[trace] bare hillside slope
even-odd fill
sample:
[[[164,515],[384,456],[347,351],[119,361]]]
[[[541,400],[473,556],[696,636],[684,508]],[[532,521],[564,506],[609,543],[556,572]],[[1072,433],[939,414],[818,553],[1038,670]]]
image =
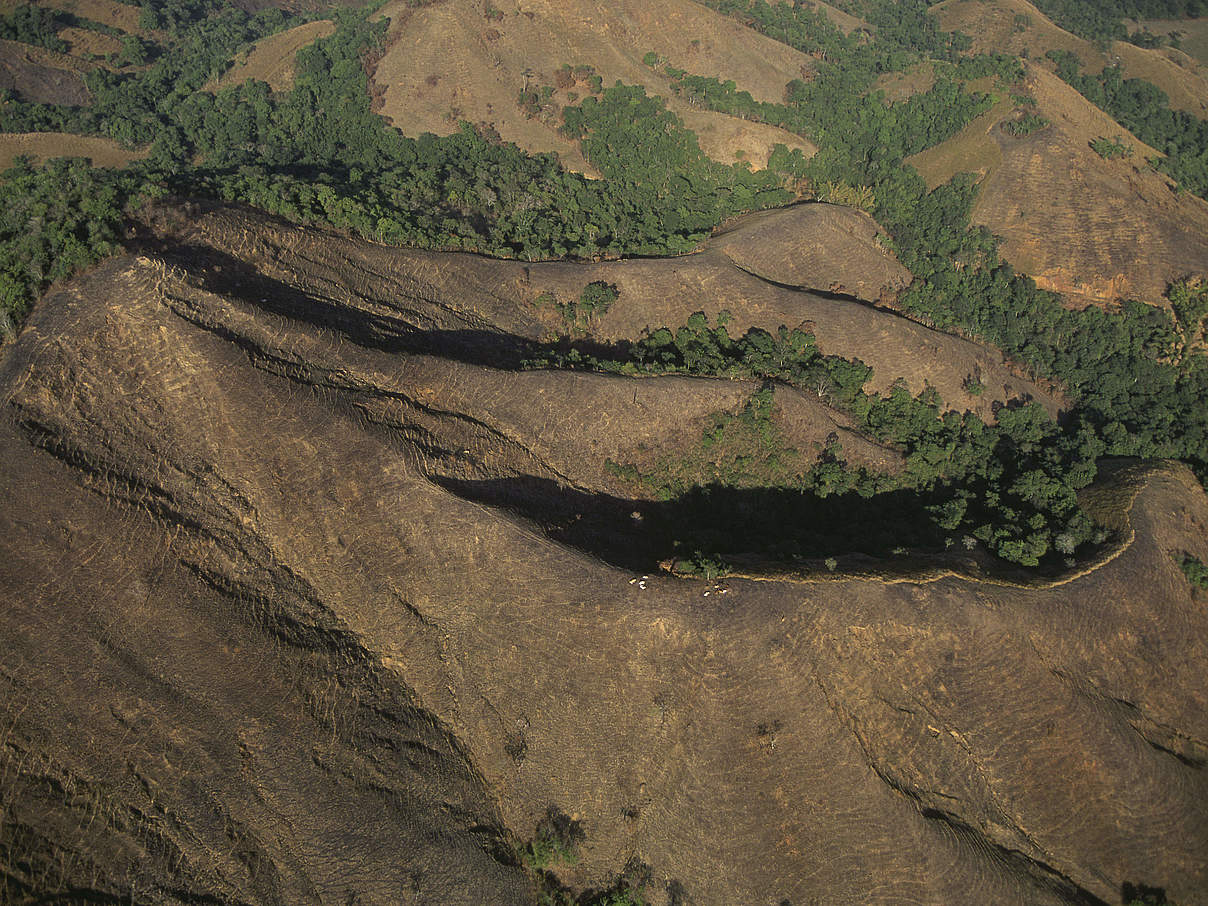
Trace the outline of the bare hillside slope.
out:
[[[0,586],[8,603],[1,614],[0,891],[16,902],[28,896],[165,903],[532,903],[513,853],[551,806],[580,822],[580,860],[556,870],[575,889],[607,886],[627,864],[649,867],[651,903],[1071,904],[1115,901],[1124,882],[1158,884],[1184,906],[1207,904],[1208,705],[1197,668],[1208,658],[1208,612],[1172,559],[1184,551],[1208,560],[1208,498],[1182,467],[1123,470],[1104,485],[1099,515],[1124,529],[1120,547],[1049,588],[939,574],[912,581],[841,575],[805,582],[765,576],[716,584],[624,569],[598,540],[517,515],[562,499],[579,511],[620,504],[570,474],[572,460],[600,455],[581,411],[607,411],[618,379],[653,406],[694,400],[682,383],[555,373],[509,376],[481,360],[487,351],[514,329],[472,298],[419,293],[461,277],[436,259],[383,250],[354,257],[341,287],[321,259],[352,247],[293,228],[293,250],[251,219],[221,221],[238,255],[187,242],[144,258],[117,258],[45,299],[0,365]],[[290,281],[274,268],[314,258],[307,280]],[[733,394],[721,381],[695,381],[700,394]],[[615,545],[642,544],[630,530],[611,533]]]
[[[475,0],[449,0],[414,10],[400,3],[385,10],[392,18],[390,45],[375,70],[375,84],[382,93],[382,113],[406,134],[451,134],[462,120],[492,124],[504,139],[533,152],[555,151],[569,168],[591,173],[575,145],[557,132],[556,125],[525,117],[516,99],[523,87],[557,84],[557,72],[564,64],[593,66],[606,87],[618,79],[668,99],[668,105],[698,137],[703,151],[723,163],[735,163],[737,152],[760,168],[777,142],[812,153],[810,143],[781,129],[699,109],[674,96],[668,79],[642,64],[648,51],[695,73],[734,79],[759,99],[780,101],[787,82],[813,65],[809,58],[688,0],[654,4],[623,0],[619,4],[588,0],[552,3],[545,0],[507,0],[490,7],[500,14],[484,15],[484,6]],[[560,103],[569,103],[568,89],[559,93]]]

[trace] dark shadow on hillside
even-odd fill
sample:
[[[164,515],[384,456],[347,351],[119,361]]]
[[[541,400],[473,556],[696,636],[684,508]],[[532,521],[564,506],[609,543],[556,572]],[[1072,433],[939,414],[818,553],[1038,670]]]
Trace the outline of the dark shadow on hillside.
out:
[[[401,306],[391,315],[374,313],[321,298],[264,274],[243,260],[207,246],[170,244],[154,250],[167,264],[179,266],[200,279],[200,288],[320,331],[332,331],[360,346],[389,354],[418,354],[439,356],[469,364],[505,370],[520,370],[525,362],[555,351],[564,355],[574,349],[583,356],[605,360],[629,359],[630,342],[606,343],[582,339],[543,343],[508,332],[477,327],[447,328],[437,327],[426,312]]]
[[[925,508],[930,501],[906,490],[865,498],[853,493],[822,498],[798,490],[770,488],[743,489],[721,486],[700,487],[670,501],[651,501],[584,492],[564,487],[548,479],[525,476],[520,478],[473,481],[433,477],[433,481],[464,498],[506,509],[537,524],[553,539],[591,554],[618,567],[641,572],[653,571],[663,561],[702,554],[735,563],[759,564],[761,568],[791,570],[828,557],[857,557],[866,568],[869,557],[882,562],[887,570],[902,571],[919,559],[931,562],[945,551],[945,539],[934,527]]]

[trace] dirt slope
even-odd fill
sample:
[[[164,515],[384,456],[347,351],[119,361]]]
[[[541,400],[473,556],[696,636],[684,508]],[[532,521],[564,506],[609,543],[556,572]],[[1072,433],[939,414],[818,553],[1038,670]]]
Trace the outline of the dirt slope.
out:
[[[503,139],[535,152],[554,151],[573,169],[590,172],[576,146],[560,135],[555,125],[525,118],[516,98],[524,86],[554,85],[562,64],[593,66],[607,87],[618,79],[668,99],[669,105],[697,135],[704,151],[723,163],[733,163],[739,150],[755,167],[762,167],[777,142],[812,153],[813,148],[801,138],[780,129],[698,109],[674,96],[668,80],[641,63],[649,51],[695,73],[733,79],[759,99],[782,101],[785,84],[813,65],[809,58],[688,0],[651,4],[637,0],[553,2],[546,0],[508,0],[493,5],[503,16],[487,19],[481,1],[450,0],[414,10],[402,3],[385,8],[392,19],[390,46],[376,68],[375,88],[382,93],[382,113],[407,134],[455,132],[459,120],[494,124]],[[568,91],[558,92],[559,103],[569,103]]]
[[[96,136],[81,136],[63,133],[0,133],[0,168],[8,168],[18,155],[27,155],[39,160],[68,156],[89,158],[98,167],[122,167],[133,160],[141,159],[146,154],[145,150],[130,150],[123,148],[113,140]]]
[[[1097,73],[1107,64],[1121,63],[1126,78],[1142,78],[1155,84],[1166,92],[1173,108],[1187,111],[1202,118],[1208,116],[1208,69],[1187,54],[1172,48],[1146,49],[1124,42],[1113,42],[1106,53],[1093,44],[1058,27],[1027,0],[947,0],[932,8],[944,30],[959,30],[973,37],[973,50],[980,52],[1003,52],[1017,55],[1026,52],[1034,59],[1042,60],[1049,50],[1065,50],[1075,53],[1089,72]]]
[[[902,377],[915,394],[932,385],[950,407],[992,419],[996,403],[1034,399],[1056,412],[1061,398],[1010,370],[997,350],[933,330],[866,303],[903,286],[905,271],[874,239],[875,225],[861,214],[830,205],[804,204],[738,221],[729,231],[706,243],[699,253],[674,259],[636,259],[595,263],[498,261],[471,255],[392,250],[281,226],[265,218],[225,211],[197,220],[186,240],[237,259],[252,261],[276,280],[298,284],[316,296],[350,301],[380,315],[402,303],[418,328],[460,331],[458,337],[471,344],[484,323],[493,323],[517,336],[550,339],[567,330],[557,313],[534,303],[546,292],[563,301],[577,298],[587,283],[602,280],[618,286],[620,299],[588,328],[592,337],[608,343],[638,339],[645,331],[682,325],[697,310],[714,319],[723,311],[731,312],[730,333],[736,337],[753,326],[773,331],[782,325],[812,329],[823,352],[861,360],[875,370],[869,388],[885,390]],[[980,396],[970,396],[963,385],[969,375],[979,375],[986,389]],[[852,296],[835,294],[835,287],[843,287]]]
[[[1036,111],[1053,125],[1023,138],[1011,136],[999,124],[1012,115],[1012,104],[1006,100],[947,142],[909,159],[931,186],[947,181],[956,171],[973,171],[983,176],[972,220],[1006,239],[1001,252],[1017,269],[1034,277],[1040,286],[1060,292],[1075,306],[1100,303],[1127,296],[1160,305],[1168,282],[1208,269],[1208,203],[1189,193],[1176,194],[1165,177],[1151,170],[1144,161],[1156,154],[1050,72],[1029,66],[1027,88],[1037,101]],[[1134,150],[1132,157],[1107,162],[1088,147],[1095,137],[1120,135]]]
[[[586,834],[578,864],[560,871],[575,886],[602,885],[634,859],[651,868],[651,903],[1041,904],[1115,902],[1123,882],[1159,883],[1177,903],[1204,906],[1208,839],[1208,703],[1196,668],[1208,658],[1208,615],[1170,556],[1185,550],[1207,559],[1208,498],[1181,467],[1114,477],[1114,519],[1126,529],[1122,547],[1098,566],[1051,589],[942,576],[916,582],[841,577],[811,582],[729,580],[725,596],[702,581],[655,576],[643,585],[588,547],[571,546],[483,497],[535,504],[612,505],[538,469],[561,459],[528,444],[520,395],[552,417],[544,442],[555,448],[588,400],[607,404],[607,381],[552,373],[541,388],[505,382],[489,397],[492,369],[453,331],[511,332],[468,292],[449,298],[397,295],[399,285],[421,286],[412,253],[363,254],[326,296],[322,260],[307,281],[288,282],[268,266],[277,243],[245,221],[240,255],[219,260],[196,243],[108,263],[43,301],[0,366],[0,486],[0,684],[5,893],[86,892],[92,901],[294,903],[523,903],[526,891],[503,840],[527,837],[550,805],[576,817]],[[655,401],[684,398],[675,385],[630,379]],[[295,265],[335,243],[295,244]],[[428,286],[454,275],[429,260]],[[352,291],[364,279],[392,304]]]
[[[331,20],[317,20],[270,36],[259,41],[218,80],[214,88],[238,85],[250,78],[267,82],[274,91],[281,92],[289,91],[293,86],[295,75],[295,58],[298,51],[303,47],[334,32],[335,26]]]

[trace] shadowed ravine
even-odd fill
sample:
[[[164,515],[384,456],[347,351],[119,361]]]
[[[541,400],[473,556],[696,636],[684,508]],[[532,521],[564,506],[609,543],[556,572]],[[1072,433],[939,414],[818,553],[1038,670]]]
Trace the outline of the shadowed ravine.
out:
[[[743,382],[509,370],[516,344],[541,341],[539,319],[504,293],[478,295],[467,268],[490,286],[489,263],[351,244],[343,285],[318,257],[325,240],[298,229],[262,233],[249,221],[243,231],[107,263],[44,299],[0,366],[4,469],[0,579],[7,603],[0,624],[0,863],[8,895],[61,889],[60,903],[531,903],[534,893],[514,854],[551,805],[578,820],[585,834],[577,864],[559,869],[568,886],[604,888],[630,863],[649,866],[653,903],[1118,903],[1124,884],[1158,885],[1183,906],[1208,903],[1208,705],[1199,677],[1208,654],[1208,611],[1173,559],[1183,551],[1208,560],[1208,500],[1188,469],[1176,465],[1122,466],[1097,493],[1124,542],[1098,566],[1044,588],[951,575],[879,575],[866,557],[856,573],[730,579],[715,583],[658,573],[660,524],[701,517],[699,508],[628,498],[602,462],[699,432],[696,419],[749,395]],[[711,512],[735,515],[767,501],[736,495]],[[501,261],[498,286],[510,287],[520,265]]]

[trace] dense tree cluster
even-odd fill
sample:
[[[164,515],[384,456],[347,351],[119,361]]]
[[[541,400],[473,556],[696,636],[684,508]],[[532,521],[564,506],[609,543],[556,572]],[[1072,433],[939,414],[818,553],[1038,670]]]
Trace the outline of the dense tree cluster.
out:
[[[123,221],[122,202],[136,190],[130,178],[90,168],[86,161],[59,159],[39,169],[22,160],[0,177],[0,334],[7,335],[42,290],[51,282],[69,275],[118,249]]]
[[[1082,545],[1101,537],[1077,506],[1076,491],[1093,480],[1103,445],[1085,424],[1062,430],[1038,404],[1000,410],[996,424],[987,425],[971,413],[946,412],[934,389],[914,396],[900,382],[885,396],[863,390],[873,371],[861,362],[821,354],[811,333],[781,326],[775,334],[754,327],[736,339],[729,337],[726,312],[714,324],[700,311],[677,329],[659,328],[610,359],[584,353],[574,345],[549,350],[529,362],[530,367],[581,368],[626,374],[684,373],[783,382],[824,399],[852,415],[866,434],[904,450],[905,472],[893,477],[847,467],[836,445],[813,468],[788,472],[780,467],[791,457],[774,443],[770,396],[755,399],[737,424],[724,417],[705,433],[704,445],[713,448],[737,430],[745,438],[743,455],[704,459],[710,470],[667,464],[652,476],[621,470],[617,473],[649,483],[667,500],[685,494],[692,483],[714,482],[734,487],[777,486],[820,496],[851,493],[864,498],[909,492],[925,503],[910,518],[931,523],[932,542],[951,545],[964,538],[980,542],[1004,559],[1027,565],[1071,555]],[[708,552],[699,540],[693,546]]]
[[[16,6],[8,14],[0,16],[0,39],[16,41],[64,53],[68,48],[67,43],[58,37],[58,31],[68,25],[66,14],[53,9],[26,3]]]

